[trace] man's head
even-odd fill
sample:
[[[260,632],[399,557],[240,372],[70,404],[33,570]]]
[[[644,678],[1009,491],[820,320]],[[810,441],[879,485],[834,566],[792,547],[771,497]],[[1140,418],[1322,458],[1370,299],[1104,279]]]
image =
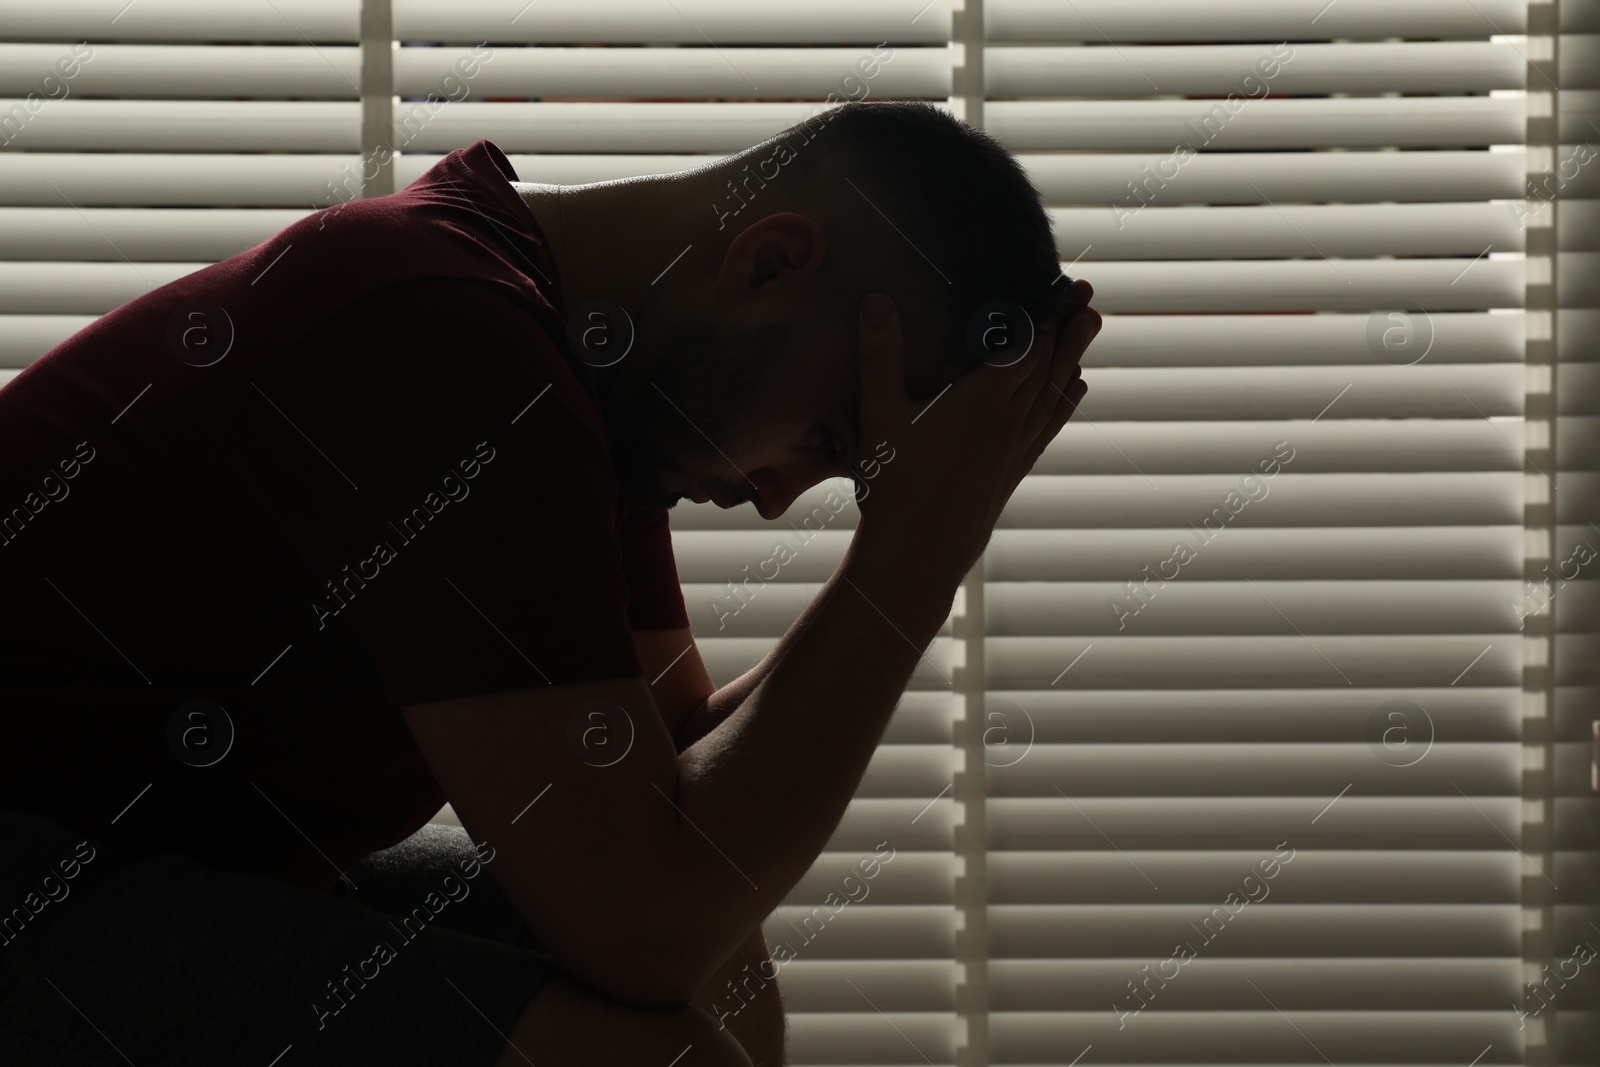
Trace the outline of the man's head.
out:
[[[759,145],[707,167],[674,178],[676,203],[705,203],[704,234],[690,230],[691,251],[654,281],[637,313],[635,350],[602,373],[605,415],[621,492],[639,506],[667,506],[704,492],[725,505],[752,499],[768,519],[782,514],[797,495],[826,478],[847,475],[854,460],[870,456],[877,442],[855,440],[858,397],[857,324],[862,297],[877,290],[894,297],[906,343],[908,393],[929,400],[979,361],[968,341],[969,323],[982,304],[998,299],[1022,307],[1035,325],[1070,306],[1048,218],[1022,168],[996,141],[929,104],[861,101],[825,111]]]

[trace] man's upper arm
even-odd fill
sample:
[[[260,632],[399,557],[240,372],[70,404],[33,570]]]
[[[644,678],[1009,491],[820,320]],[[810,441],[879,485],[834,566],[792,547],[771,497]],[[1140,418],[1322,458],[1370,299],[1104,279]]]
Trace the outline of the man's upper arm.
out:
[[[352,629],[372,660],[388,698],[397,705],[642,673],[631,635],[614,483],[601,426],[581,385],[535,320],[482,282],[437,280],[393,286],[361,301],[317,328],[258,381],[256,397],[242,412],[220,472],[226,488],[264,513],[296,550],[306,570],[303,586],[285,593],[305,606],[286,640],[315,645],[332,628]]]
[[[647,1007],[686,1003],[695,990],[704,949],[652,909],[688,879],[674,804],[678,778],[674,742],[655,705],[635,645],[614,485],[602,432],[578,381],[526,313],[482,283],[436,281],[393,286],[332,317],[261,377],[219,465],[221,488],[257,509],[295,548],[305,575],[288,583],[287,640],[312,646],[340,627],[361,641],[390,700],[401,708],[424,756],[470,834],[497,850],[490,868],[516,908],[568,973],[615,998]]]
[[[657,706],[672,737],[677,738],[692,715],[715,690],[691,633],[676,566],[667,510],[638,510],[629,508],[621,530],[623,569],[629,585],[629,617],[636,654]]]

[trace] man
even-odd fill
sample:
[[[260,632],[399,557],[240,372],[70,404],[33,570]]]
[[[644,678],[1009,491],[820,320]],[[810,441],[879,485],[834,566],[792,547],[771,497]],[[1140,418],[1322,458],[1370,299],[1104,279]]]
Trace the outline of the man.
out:
[[[1086,285],[1062,279],[1048,220],[1021,169],[995,142],[927,105],[858,102],[828,111],[750,150],[694,172],[572,188],[522,183],[487,140],[447,156],[404,191],[315,213],[254,248],[133,300],[68,339],[0,391],[0,584],[6,745],[0,758],[0,1050],[16,1062],[598,1064],[780,1064],[784,1026],[775,981],[736,1014],[714,1006],[736,974],[774,974],[759,924],[806,872],[839,822],[914,666],[1017,484],[1084,396],[1077,360],[1099,326]],[[665,510],[684,497],[779,516],[812,484],[846,474],[863,486],[856,537],[834,576],[761,665],[717,690],[695,650],[672,557]],[[422,828],[448,799],[468,833]]]

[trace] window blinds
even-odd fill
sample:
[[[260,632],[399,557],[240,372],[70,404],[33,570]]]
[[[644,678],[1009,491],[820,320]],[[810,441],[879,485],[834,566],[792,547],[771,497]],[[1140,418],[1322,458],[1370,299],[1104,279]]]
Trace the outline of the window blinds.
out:
[[[394,188],[481,135],[505,147],[524,180],[575,183],[687,168],[770,135],[811,113],[879,41],[895,51],[867,83],[871,97],[941,99],[1020,155],[1053,211],[1064,269],[1094,282],[1107,325],[1085,360],[1092,395],[1024,484],[917,673],[830,848],[764,928],[793,954],[781,967],[796,1063],[1586,1063],[1597,1057],[1592,983],[1519,1020],[1540,963],[1597,924],[1597,803],[1583,780],[1596,692],[1592,585],[1563,587],[1544,661],[1508,604],[1594,521],[1595,226],[1598,163],[1583,166],[1560,204],[1559,316],[1530,315],[1538,275],[1529,51],[1541,6],[1510,0],[1159,1],[1155,0],[784,0],[753,8],[726,0],[393,0],[392,88],[363,81],[363,18],[357,0],[0,2],[0,117],[33,92],[41,105],[0,132],[0,376],[129,298],[253,244],[338,194],[387,118]],[[842,481],[806,493],[779,522],[684,502],[673,513],[675,547],[698,644],[718,685],[757,662],[843,556],[857,514]],[[1595,141],[1595,1],[1564,0],[1558,153]],[[1544,441],[1529,437],[1533,344],[1560,339],[1556,547],[1535,546]],[[1548,727],[1528,707],[1553,654],[1554,714]],[[1551,847],[1534,847],[1527,811],[1548,803]],[[1551,777],[1530,766],[1539,728],[1551,731]],[[86,39],[94,50],[68,79],[55,65]],[[1549,875],[1550,908],[1529,908],[1530,885]]]
[[[29,0],[0,0],[0,382],[97,316],[151,289],[258,243],[327,200],[325,185],[360,163],[356,4],[279,0],[241,0],[222,5],[166,0],[42,4]]]
[[[1528,737],[1547,728],[1536,656],[1515,612],[1548,488],[1525,456],[1548,448],[1531,430],[1536,381],[1524,347],[1550,332],[1524,308],[1550,262],[1524,255],[1529,103],[1527,11],[1522,3],[1206,3],[986,0],[985,125],[1028,159],[1056,211],[1060,255],[1094,283],[1107,325],[1085,360],[1091,395],[1015,497],[984,559],[987,705],[1023,724],[1033,748],[1012,766],[988,766],[988,1062],[1557,1063],[1546,1014],[1522,994],[1546,952],[1577,938],[1576,914],[1548,945],[1527,902],[1548,877],[1594,912],[1595,797],[1572,796],[1561,867],[1540,847],[1527,810],[1547,785],[1530,763]],[[1592,1062],[1595,1048],[1568,1042],[1559,1062]]]

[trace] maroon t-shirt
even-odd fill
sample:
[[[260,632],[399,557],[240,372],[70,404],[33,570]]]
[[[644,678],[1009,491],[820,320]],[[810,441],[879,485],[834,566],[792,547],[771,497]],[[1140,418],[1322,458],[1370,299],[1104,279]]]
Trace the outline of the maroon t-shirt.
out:
[[[642,673],[629,631],[688,627],[664,510],[638,511],[619,500],[590,369],[567,349],[555,264],[501,149],[483,140],[447,156],[402,192],[318,211],[251,249],[154,290],[102,317],[33,363],[0,392],[0,810],[35,810],[137,855],[166,849],[325,890],[366,853],[404,839],[445,802],[400,713],[400,705]]]

